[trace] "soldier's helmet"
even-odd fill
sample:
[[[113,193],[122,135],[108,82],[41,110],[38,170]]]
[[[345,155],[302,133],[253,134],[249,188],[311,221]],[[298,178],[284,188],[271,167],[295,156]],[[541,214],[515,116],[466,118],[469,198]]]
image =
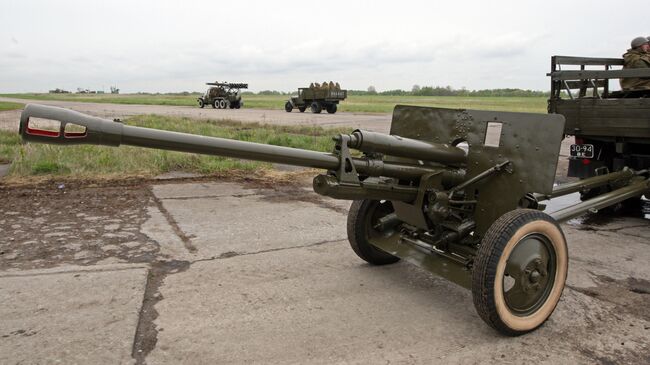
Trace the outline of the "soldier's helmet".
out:
[[[645,37],[640,36],[635,38],[631,41],[631,47],[634,48],[640,47],[642,45],[650,42],[650,40],[649,39]]]

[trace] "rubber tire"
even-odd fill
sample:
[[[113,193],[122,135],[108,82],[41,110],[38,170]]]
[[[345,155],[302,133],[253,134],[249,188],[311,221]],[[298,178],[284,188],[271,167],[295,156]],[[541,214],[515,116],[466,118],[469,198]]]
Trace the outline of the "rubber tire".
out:
[[[337,105],[335,104],[329,104],[326,109],[327,111],[327,113],[332,114],[336,113],[337,109]]]
[[[310,107],[312,113],[318,114],[322,112],[322,106],[321,104],[317,102],[313,102]]]
[[[198,102],[199,107],[203,109],[205,106],[205,104],[203,100],[201,99],[199,99]]]
[[[373,213],[374,205],[379,202],[375,200],[356,200],[352,202],[348,215],[347,224],[347,229],[348,239],[352,249],[360,258],[372,265],[383,265],[392,264],[397,262],[401,259],[377,248],[368,242],[365,220],[366,216]]]
[[[518,336],[533,331],[544,323],[551,315],[558,303],[565,285],[568,269],[568,252],[565,237],[557,222],[550,216],[540,211],[527,209],[519,209],[507,213],[497,219],[487,231],[481,243],[474,262],[472,274],[472,292],[474,305],[479,316],[489,325],[503,334],[510,336]],[[524,317],[515,316],[507,309],[501,288],[503,283],[503,273],[498,274],[499,264],[503,262],[503,271],[505,271],[505,263],[519,239],[530,233],[542,233],[547,237],[555,249],[556,259],[556,271],[553,286],[544,304],[532,314]],[[500,284],[497,279],[498,275],[502,280]]]
[[[292,104],[290,103],[292,102],[287,101],[285,104],[285,111],[288,112],[292,112],[293,108]]]
[[[212,104],[213,108],[219,109],[220,108],[219,105],[219,99],[216,99]]]
[[[235,109],[240,109],[243,104],[241,101],[239,101],[235,104],[234,108],[235,106]]]
[[[306,109],[306,107],[300,107],[298,108],[299,112],[304,113]]]
[[[226,100],[222,99],[219,102],[219,108],[221,109],[225,109],[227,108],[227,104],[228,104]]]

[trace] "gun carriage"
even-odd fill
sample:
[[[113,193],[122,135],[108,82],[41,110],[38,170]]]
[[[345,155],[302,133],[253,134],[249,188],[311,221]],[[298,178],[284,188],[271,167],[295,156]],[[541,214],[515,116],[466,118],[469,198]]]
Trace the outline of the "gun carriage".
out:
[[[333,153],[327,153],[136,127],[55,107],[28,105],[21,116],[20,133],[25,141],[61,144],[129,145],[281,163],[323,169],[312,181],[315,192],[332,198],[352,200],[347,222],[348,238],[353,251],[362,259],[373,265],[388,265],[403,259],[471,290],[476,311],[487,324],[506,335],[519,335],[536,329],[551,315],[563,291],[568,268],[567,242],[558,223],[596,209],[600,209],[646,192],[650,189],[648,171],[636,171],[629,168],[554,188],[554,179],[565,123],[563,115],[501,112],[404,106],[395,106],[389,135],[360,130],[335,136]],[[618,186],[610,192],[549,214],[544,213],[542,200],[605,185]],[[31,121],[38,118],[56,121],[60,124],[55,130],[38,130]]]

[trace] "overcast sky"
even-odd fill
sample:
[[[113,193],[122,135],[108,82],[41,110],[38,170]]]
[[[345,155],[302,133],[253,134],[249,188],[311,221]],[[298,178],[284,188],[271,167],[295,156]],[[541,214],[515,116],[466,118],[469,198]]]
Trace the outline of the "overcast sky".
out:
[[[372,84],[379,90],[400,88],[410,90],[413,84],[464,87],[469,89],[502,88],[549,89],[548,72],[551,54],[609,57],[620,57],[633,37],[650,35],[650,1],[450,1],[291,1],[136,1],[56,1],[4,0],[0,17],[0,92],[46,91],[57,87],[74,90],[79,87],[108,91],[110,85],[117,85],[124,92],[202,91],[206,81],[248,82],[253,91],[268,89],[290,91],[314,81],[338,80],[345,89],[365,89]]]

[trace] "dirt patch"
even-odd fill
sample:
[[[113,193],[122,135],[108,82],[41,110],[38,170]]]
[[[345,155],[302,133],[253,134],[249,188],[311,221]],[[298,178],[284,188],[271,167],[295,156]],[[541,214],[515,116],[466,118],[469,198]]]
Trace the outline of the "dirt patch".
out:
[[[140,232],[140,227],[147,218],[146,207],[151,204],[149,192],[144,186],[125,186],[94,188],[70,188],[64,184],[60,184],[55,187],[45,188],[38,187],[34,188],[0,189],[0,201],[4,202],[0,208],[0,235],[5,238],[0,242],[0,270],[46,268],[63,264],[90,265],[109,259],[121,262],[151,262],[158,255],[159,249],[158,245]]]
[[[603,328],[603,322],[610,323],[614,326],[627,326],[631,332],[646,331],[650,334],[650,281],[639,278],[629,278],[625,280],[616,280],[606,276],[599,275],[594,277],[598,286],[588,288],[572,287],[569,288],[588,296],[605,302],[612,306],[605,315],[597,314],[592,325],[593,329]],[[637,339],[629,338],[624,331],[617,342],[597,349],[583,346],[577,341],[576,346],[582,354],[592,359],[598,364],[650,364],[650,354],[645,350],[634,350],[626,345],[627,342],[633,342]],[[639,320],[626,324],[623,318],[627,315]],[[608,336],[606,332],[597,330],[592,335],[596,337]]]
[[[162,259],[157,242],[140,232],[140,227],[148,219],[147,206],[158,205],[150,192],[149,183],[158,181],[134,177],[122,180],[80,180],[76,179],[56,180],[48,179],[0,186],[0,256],[0,270],[43,268],[58,266],[62,264],[91,265],[107,260],[136,263],[153,262]],[[175,180],[171,183],[211,181],[236,181],[251,189],[274,188],[269,199],[299,200],[327,204],[326,199],[321,202],[319,196],[304,190],[307,177],[312,175],[311,170],[290,173],[262,172],[251,174],[232,174],[223,177],[215,176],[197,177]]]
[[[643,319],[649,322],[645,325],[650,325],[650,281],[644,279],[631,277],[624,280],[616,280],[606,276],[598,275],[594,277],[598,285],[595,287],[587,288],[571,287],[572,289],[594,298],[614,304],[617,311],[624,312]]]

